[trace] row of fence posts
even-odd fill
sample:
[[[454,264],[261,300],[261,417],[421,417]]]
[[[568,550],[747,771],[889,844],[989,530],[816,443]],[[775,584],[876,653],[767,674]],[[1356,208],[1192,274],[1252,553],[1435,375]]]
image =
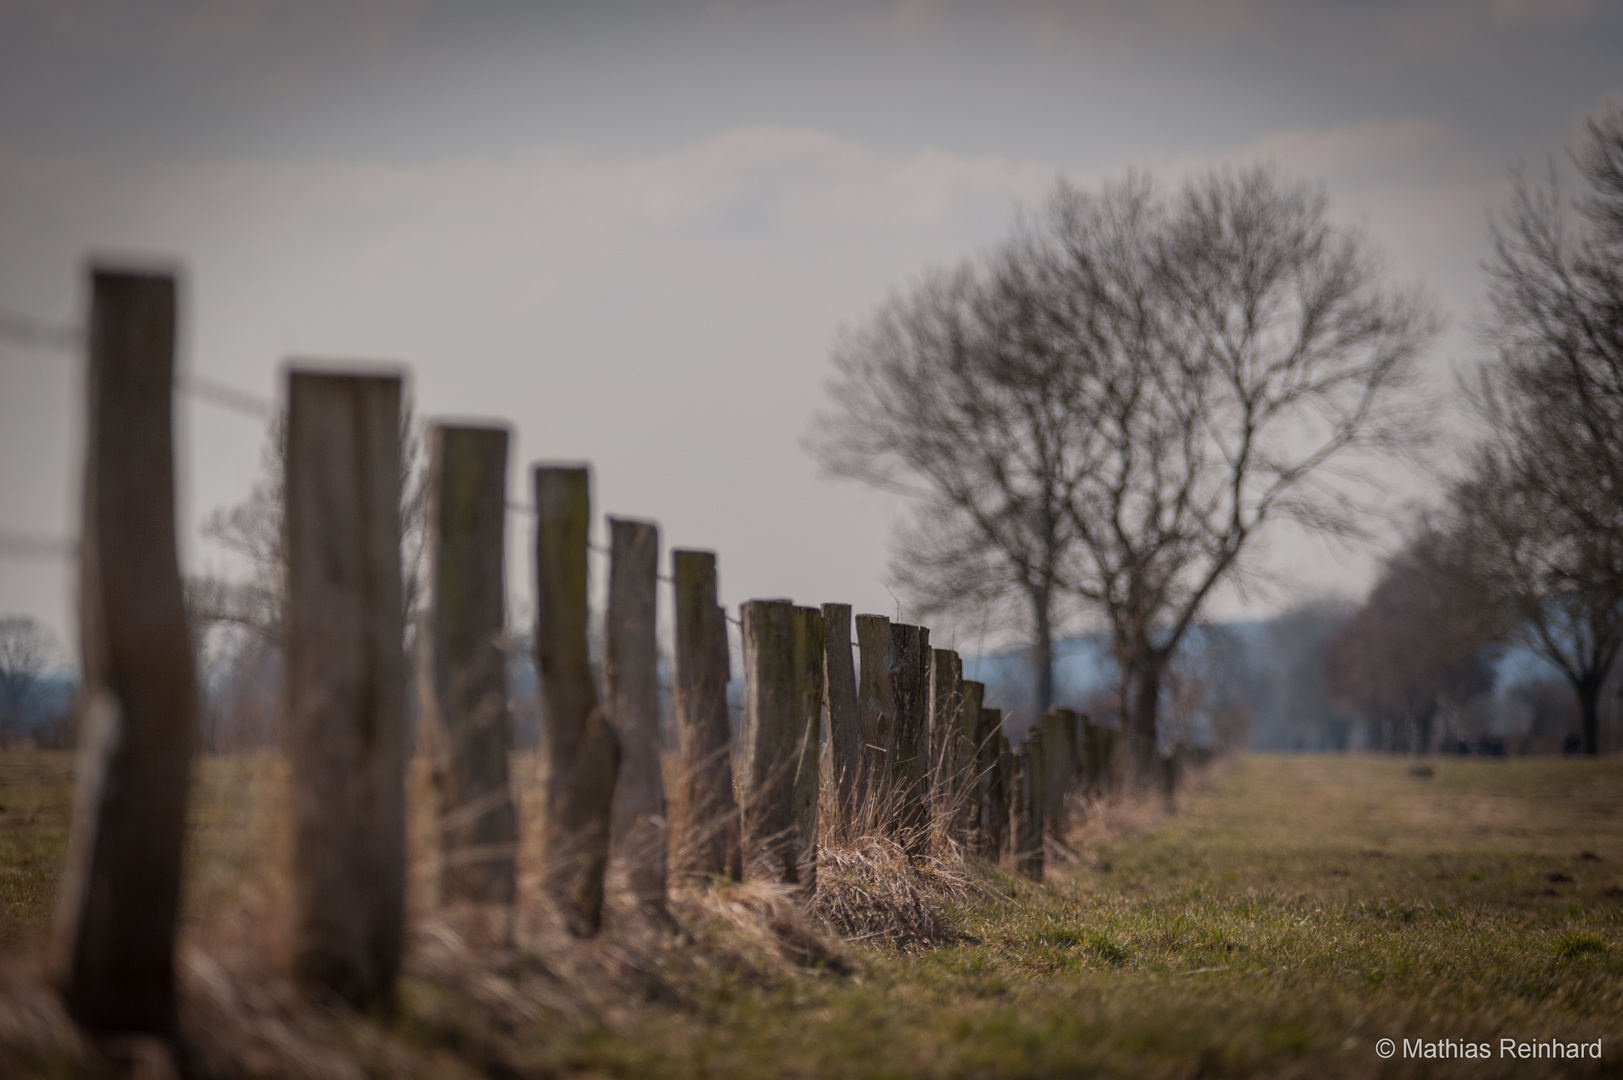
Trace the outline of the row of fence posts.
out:
[[[659,530],[649,522],[611,518],[601,698],[588,651],[589,472],[585,465],[534,466],[535,658],[543,701],[542,889],[570,933],[590,936],[602,923],[606,891],[619,890],[647,919],[663,920],[670,879],[749,878],[815,889],[824,744],[838,828],[878,809],[882,827],[920,857],[932,831],[1032,878],[1044,874],[1044,834],[1062,822],[1069,793],[1099,794],[1112,784],[1113,732],[1056,709],[1014,747],[955,651],[931,648],[927,628],[857,614],[854,664],[849,605],[797,606],[787,599],[750,600],[741,606],[744,704],[736,740],[728,720],[729,643],[712,552],[674,551],[674,708],[680,789],[666,797],[659,753],[656,612]],[[164,1031],[176,1022],[173,961],[190,765],[197,736],[198,692],[176,557],[172,395],[177,296],[172,276],[93,269],[81,582],[84,683],[80,761],[70,860],[57,931],[61,990],[72,1015],[96,1029]],[[286,547],[287,729],[293,826],[293,971],[302,981],[360,1005],[388,1005],[401,960],[405,924],[407,689],[400,535],[402,379],[397,375],[335,373],[294,365],[287,379]],[[520,824],[508,778],[509,723],[503,647],[507,432],[503,427],[435,425],[430,433],[429,595],[418,661],[421,738],[436,790],[443,899],[510,905]]]

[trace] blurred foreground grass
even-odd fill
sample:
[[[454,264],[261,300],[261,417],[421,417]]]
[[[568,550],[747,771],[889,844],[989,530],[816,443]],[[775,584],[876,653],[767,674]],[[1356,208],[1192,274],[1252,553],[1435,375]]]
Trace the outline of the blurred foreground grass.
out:
[[[854,974],[792,968],[767,976],[728,964],[685,963],[660,993],[532,1023],[492,1028],[475,997],[412,973],[394,1019],[357,1021],[421,1051],[423,1076],[459,1071],[471,1043],[509,1075],[722,1076],[1202,1076],[1623,1075],[1623,760],[1435,760],[1433,776],[1416,776],[1405,759],[1251,756],[1196,781],[1171,818],[1148,808],[1121,808],[1086,825],[1083,860],[1039,886],[987,871],[967,900],[944,911],[958,938],[952,944],[904,952],[851,944]],[[279,773],[268,759],[205,760],[196,801],[187,918],[203,948],[220,939],[221,908],[274,912],[281,901],[252,903],[235,892],[277,848],[264,820]],[[70,761],[59,755],[0,754],[0,948],[36,943],[47,925],[66,831]],[[1403,1039],[1497,1041],[1501,1038],[1605,1042],[1600,1062],[1416,1061],[1402,1056]],[[1399,1055],[1383,1062],[1374,1051],[1379,1038],[1398,1039]],[[532,763],[519,762],[526,802],[534,792]]]

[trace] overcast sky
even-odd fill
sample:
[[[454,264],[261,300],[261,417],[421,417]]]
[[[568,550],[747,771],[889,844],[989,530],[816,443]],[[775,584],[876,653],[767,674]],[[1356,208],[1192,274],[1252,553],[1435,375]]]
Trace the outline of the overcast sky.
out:
[[[239,2],[0,0],[0,311],[60,325],[81,319],[84,260],[93,253],[174,261],[185,268],[184,366],[271,399],[287,356],[404,361],[420,413],[505,419],[517,434],[511,490],[520,498],[533,459],[590,459],[598,510],[659,520],[664,545],[716,548],[726,602],[775,595],[896,614],[884,582],[890,523],[903,508],[889,498],[821,478],[800,444],[827,380],[832,339],[922,272],[993,242],[1063,174],[1090,186],[1139,166],[1167,180],[1216,162],[1266,160],[1325,185],[1338,218],[1363,227],[1385,248],[1395,282],[1425,282],[1453,323],[1428,362],[1440,385],[1474,354],[1467,330],[1479,293],[1485,214],[1506,202],[1510,166],[1538,168],[1578,140],[1585,117],[1623,104],[1623,4],[1576,0],[1439,0],[1427,3],[1272,3],[1247,0],[1050,3],[545,4],[480,0],[247,0]],[[0,534],[67,536],[75,528],[78,430],[75,356],[0,341]],[[241,500],[260,465],[263,430],[252,418],[187,398],[181,412],[184,558],[190,569],[231,569],[196,529],[209,511]],[[1286,537],[1269,551],[1294,590],[1223,600],[1222,614],[1262,613],[1307,590],[1362,591],[1372,556]],[[0,613],[32,613],[73,639],[71,564],[0,555]],[[1394,477],[1395,492],[1424,493],[1424,478]],[[518,558],[513,589],[522,604],[531,584]]]

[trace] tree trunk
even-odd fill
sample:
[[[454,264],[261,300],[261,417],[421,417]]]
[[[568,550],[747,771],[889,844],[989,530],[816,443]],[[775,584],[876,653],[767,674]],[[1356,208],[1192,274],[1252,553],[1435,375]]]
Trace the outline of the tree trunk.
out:
[[[1124,706],[1126,726],[1133,744],[1132,757],[1136,774],[1135,783],[1148,783],[1158,775],[1159,761],[1158,726],[1158,710],[1162,671],[1160,658],[1140,655],[1132,658],[1128,665]]]
[[[1033,589],[1031,593],[1034,621],[1034,633],[1030,648],[1030,658],[1036,697],[1036,716],[1044,716],[1052,708],[1054,695],[1054,658],[1052,616],[1052,589]]]
[[[1574,684],[1579,699],[1582,743],[1582,753],[1587,756],[1594,756],[1598,754],[1598,708],[1603,679],[1591,676]]]

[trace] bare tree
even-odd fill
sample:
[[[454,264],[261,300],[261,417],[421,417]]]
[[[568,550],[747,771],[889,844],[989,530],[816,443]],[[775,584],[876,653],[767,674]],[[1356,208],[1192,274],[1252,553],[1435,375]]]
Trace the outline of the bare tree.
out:
[[[1163,677],[1180,644],[1219,583],[1244,577],[1256,535],[1277,518],[1346,534],[1356,532],[1374,462],[1412,448],[1424,426],[1412,382],[1415,359],[1436,330],[1424,297],[1382,289],[1378,262],[1362,235],[1330,224],[1323,194],[1262,168],[1206,173],[1167,198],[1139,175],[1090,195],[1061,182],[1040,213],[993,253],[890,301],[866,329],[845,339],[835,357],[841,377],[829,388],[838,410],[821,418],[813,448],[831,471],[920,497],[920,511],[897,554],[898,576],[931,606],[958,608],[1017,600],[1029,614],[1041,705],[1051,696],[1051,615],[1065,598],[1103,618],[1123,677],[1124,712],[1143,771],[1155,768]]]
[[[1589,192],[1575,203],[1568,200],[1553,164],[1547,184],[1538,187],[1515,174],[1512,206],[1492,226],[1493,254],[1488,263],[1491,314],[1482,330],[1497,354],[1471,396],[1487,430],[1451,499],[1474,541],[1473,558],[1478,583],[1514,616],[1517,638],[1561,668],[1579,698],[1584,753],[1597,753],[1599,692],[1623,642],[1623,115],[1622,111],[1589,123],[1587,143],[1573,158]]]
[[[56,640],[50,631],[28,616],[7,616],[0,619],[0,745],[8,744],[21,736],[39,688],[41,677],[57,654]]]
[[[1493,689],[1497,646],[1504,630],[1497,607],[1480,594],[1469,567],[1469,533],[1423,518],[1405,547],[1390,558],[1363,605],[1331,636],[1324,660],[1328,687],[1334,699],[1366,719],[1373,749],[1427,751],[1435,744],[1437,716]]]
[[[1082,364],[1050,327],[1046,288],[1025,244],[1018,239],[985,257],[929,276],[908,295],[894,295],[864,329],[844,336],[833,357],[841,377],[828,387],[836,409],[820,416],[809,446],[831,473],[915,497],[917,516],[899,538],[892,571],[924,615],[943,612],[1012,620],[1029,632],[1037,713],[1045,713],[1053,703],[1053,645],[1063,562],[1073,539],[1065,510],[1082,480],[1084,444],[1071,412]]]

